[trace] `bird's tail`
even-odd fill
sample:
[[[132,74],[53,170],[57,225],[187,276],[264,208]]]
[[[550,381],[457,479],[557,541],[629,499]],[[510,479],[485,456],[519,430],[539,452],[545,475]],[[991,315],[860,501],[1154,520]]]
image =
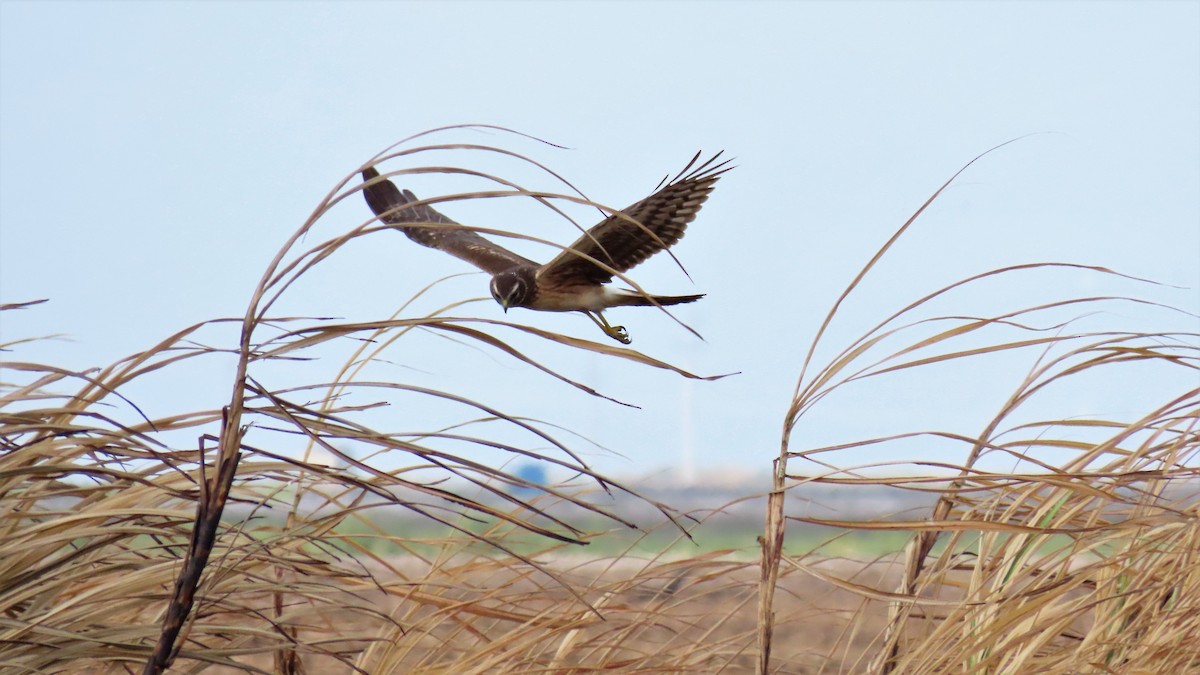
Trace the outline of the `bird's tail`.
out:
[[[624,302],[621,304],[632,306],[650,306],[654,304],[666,306],[693,302],[704,297],[704,294],[672,296],[655,295],[651,296],[655,302],[651,302],[647,297],[635,292],[630,292],[624,298]]]

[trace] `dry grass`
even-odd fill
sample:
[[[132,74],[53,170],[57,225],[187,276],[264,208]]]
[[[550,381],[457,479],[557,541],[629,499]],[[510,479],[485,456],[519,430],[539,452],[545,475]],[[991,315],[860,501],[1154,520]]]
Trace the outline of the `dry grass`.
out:
[[[930,315],[925,308],[959,287],[1037,270],[1037,264],[993,271],[934,292],[891,315],[819,368],[812,357],[843,302],[921,211],[903,226],[835,303],[804,364],[784,431],[758,562],[727,552],[671,558],[632,544],[622,555],[600,558],[579,544],[605,536],[596,518],[618,527],[683,529],[713,514],[681,514],[653,503],[663,522],[634,522],[609,506],[608,494],[635,491],[593,471],[571,447],[575,440],[555,427],[448,392],[368,378],[369,367],[414,334],[432,332],[532,365],[560,383],[601,394],[547,365],[563,353],[620,359],[696,377],[636,351],[517,325],[453,315],[458,303],[421,317],[405,306],[388,319],[350,323],[273,315],[273,308],[295,282],[351,241],[388,229],[374,220],[305,249],[305,237],[332,206],[358,192],[354,172],[322,201],[269,265],[242,318],[195,325],[106,368],[76,373],[47,364],[6,362],[0,413],[0,672],[355,672],[488,673],[677,672],[1183,672],[1199,665],[1200,544],[1194,483],[1200,389],[1161,390],[1161,403],[1126,419],[1022,419],[1030,401],[1087,373],[1127,367],[1196,373],[1196,334],[1074,329],[1053,316],[1133,299],[1066,298],[983,317]],[[826,448],[798,449],[797,428],[831,392],[901,370],[1012,352],[1030,352],[1028,375],[979,434],[907,434]],[[928,518],[824,523],[841,527],[911,532],[907,554],[865,564],[788,551],[785,527],[804,519],[789,510],[788,492],[801,483],[882,483],[941,495]],[[234,361],[229,398],[208,409],[148,418],[125,394],[146,379],[221,359]],[[849,461],[856,448],[916,438],[944,439],[961,444],[963,459],[890,478]],[[404,433],[379,429],[371,415],[378,405],[400,395],[417,396],[459,412],[458,424]],[[516,471],[474,460],[480,448],[568,469],[577,479],[532,498]],[[502,188],[449,196],[534,198],[554,209],[560,197],[467,169],[441,166],[405,169],[387,176],[435,172],[474,176]],[[453,144],[416,146],[413,140],[367,164],[411,160],[425,152],[502,153],[517,161],[532,161],[499,148]],[[341,365],[312,382],[271,386],[273,372],[310,360]],[[415,515],[439,532],[388,527],[378,515],[398,510]],[[224,326],[238,327],[232,345],[207,347],[200,338]],[[522,352],[500,336],[515,329],[541,342]],[[996,456],[1010,457],[1016,471],[996,471]]]
[[[1195,388],[1198,361],[1197,333],[1147,333],[1108,329],[1076,332],[1071,321],[1051,321],[1054,310],[1094,311],[1140,300],[1120,297],[1063,298],[990,316],[930,315],[924,307],[963,286],[1055,266],[1119,277],[1109,270],[1051,263],[1017,266],[988,272],[935,291],[888,317],[838,354],[829,364],[808,376],[814,351],[841,304],[889,248],[952,181],[953,177],[888,241],[833,306],[810,350],[786,422],[767,525],[759,634],[766,655],[771,644],[771,594],[778,569],[802,569],[831,584],[849,585],[801,560],[788,559],[781,550],[787,489],[799,483],[879,484],[938,492],[941,496],[929,517],[907,522],[815,522],[852,528],[911,531],[900,582],[895,588],[859,588],[860,592],[887,605],[888,629],[875,641],[871,662],[855,665],[871,672],[1075,673],[1080,672],[1184,672],[1200,666],[1200,650],[1190,637],[1200,626],[1200,528],[1196,456],[1200,446],[1200,388]],[[863,440],[837,447],[791,451],[796,426],[828,395],[840,388],[898,371],[1013,351],[1031,351],[1029,372],[977,437],[934,431]],[[1122,368],[1133,375],[1185,383],[1181,391],[1158,386],[1159,404],[1126,420],[1066,418],[1027,422],[1015,421],[1048,390],[1068,389],[1075,380]],[[881,479],[869,476],[871,467],[838,461],[858,448],[917,438],[952,440],[962,446],[963,461],[938,463],[939,473]],[[794,476],[788,464],[798,460],[824,469]],[[997,458],[1027,471],[996,471]],[[947,486],[945,469],[957,475]]]

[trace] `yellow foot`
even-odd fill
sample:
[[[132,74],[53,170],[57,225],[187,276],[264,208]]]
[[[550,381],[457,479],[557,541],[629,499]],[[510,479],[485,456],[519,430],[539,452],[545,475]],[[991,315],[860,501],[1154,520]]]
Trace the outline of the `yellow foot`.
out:
[[[612,326],[606,321],[601,313],[597,312],[584,311],[582,312],[601,328],[606,335],[626,345],[630,344],[632,340],[629,336],[627,330],[622,326]]]
[[[631,344],[632,340],[629,336],[627,330],[622,326],[612,326],[610,330],[606,332],[609,336],[625,345]]]

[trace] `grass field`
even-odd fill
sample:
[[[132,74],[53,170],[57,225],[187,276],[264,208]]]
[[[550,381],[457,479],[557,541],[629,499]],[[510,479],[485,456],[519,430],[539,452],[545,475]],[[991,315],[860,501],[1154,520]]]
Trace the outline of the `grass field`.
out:
[[[824,363],[814,357],[841,305],[940,190],[878,252],[832,304],[799,371],[769,480],[746,488],[745,502],[704,504],[691,514],[592,469],[553,426],[497,413],[449,392],[359,379],[363,368],[413,332],[431,332],[512,357],[493,321],[406,312],[362,324],[271,315],[271,307],[298,279],[349,241],[387,228],[376,221],[316,244],[304,237],[332,203],[359,190],[350,176],[287,242],[265,271],[242,319],[236,344],[207,345],[195,336],[209,325],[192,326],[115,364],[83,372],[20,360],[23,341],[7,337],[0,414],[0,672],[537,673],[858,673],[1183,673],[1200,669],[1200,504],[1196,487],[1200,426],[1197,333],[1111,326],[1077,330],[1070,317],[1133,305],[1178,316],[1179,312],[1129,297],[1070,297],[983,314],[928,312],[929,303],[961,286],[1050,266],[1109,279],[1115,272],[1078,265],[1043,263],[993,270],[924,295],[880,320]],[[1029,371],[984,427],[973,435],[927,430],[827,447],[806,447],[796,429],[831,391],[886,375],[1016,352],[1029,353]],[[1021,417],[1039,393],[1113,370],[1144,377],[1154,391],[1144,407],[1119,418]],[[159,378],[235,354],[229,397],[197,410],[150,419],[125,394],[150,375]],[[347,391],[374,402],[400,393],[460,402],[477,417],[421,435],[389,433],[372,425],[369,405],[347,403]],[[920,505],[888,514],[812,510],[801,495],[815,486],[833,490],[884,488],[920,495]],[[683,370],[630,349],[519,326],[549,351],[582,359],[618,359],[687,376]],[[574,474],[571,484],[533,485],[513,469],[478,461],[473,449],[506,452]],[[960,449],[951,459],[896,456],[886,464],[862,466],[862,449],[933,438]],[[320,374],[308,383],[270,388],[256,376],[300,366]],[[538,360],[543,353],[529,349],[515,357],[552,377],[588,389]],[[380,468],[372,457],[406,457],[401,468]],[[1,312],[36,311],[37,301],[0,308]],[[407,162],[428,148],[405,146]],[[1120,311],[1101,316],[1120,324]]]

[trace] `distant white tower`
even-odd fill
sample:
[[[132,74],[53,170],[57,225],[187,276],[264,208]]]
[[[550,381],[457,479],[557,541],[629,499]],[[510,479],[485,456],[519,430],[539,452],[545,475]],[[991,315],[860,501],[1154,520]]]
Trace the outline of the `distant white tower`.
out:
[[[682,384],[683,388],[680,398],[681,409],[680,413],[681,429],[681,457],[682,479],[685,485],[693,485],[696,481],[694,416],[693,418],[693,380],[685,379]]]

